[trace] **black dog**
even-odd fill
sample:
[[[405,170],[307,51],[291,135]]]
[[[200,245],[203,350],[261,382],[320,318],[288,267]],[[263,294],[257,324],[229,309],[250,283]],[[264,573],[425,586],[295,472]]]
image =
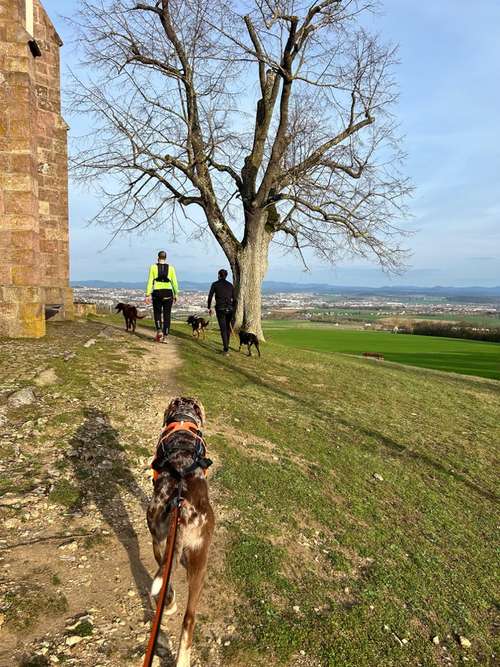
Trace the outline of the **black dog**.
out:
[[[209,326],[209,322],[202,317],[192,316],[188,316],[187,323],[192,326],[192,335],[199,338],[201,333],[203,338],[205,338],[205,329]]]
[[[261,356],[259,346],[259,342],[257,336],[254,334],[249,332],[239,331],[239,338],[240,342],[239,351],[241,350],[242,345],[247,345],[248,356],[252,356],[251,350],[252,344],[256,347],[259,357]]]
[[[125,320],[126,326],[126,330],[129,331],[135,332],[137,319],[143,319],[147,315],[139,315],[136,307],[132,305],[126,304],[120,302],[115,307],[118,312],[122,312]]]

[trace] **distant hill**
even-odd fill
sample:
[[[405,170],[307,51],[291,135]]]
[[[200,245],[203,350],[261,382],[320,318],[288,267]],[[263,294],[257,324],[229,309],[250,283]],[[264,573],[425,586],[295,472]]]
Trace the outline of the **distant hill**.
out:
[[[263,286],[264,293],[293,292],[345,295],[372,296],[390,296],[399,297],[422,296],[440,297],[454,301],[467,300],[497,301],[500,297],[500,286],[488,287],[469,286],[465,287],[441,286],[426,287],[412,286],[388,286],[378,287],[335,285],[316,283],[307,284],[272,281],[264,281]],[[84,281],[71,281],[72,287],[114,288],[119,289],[144,289],[144,282],[119,282],[99,280],[86,280]],[[205,291],[209,288],[210,282],[182,281],[181,285],[183,290]]]

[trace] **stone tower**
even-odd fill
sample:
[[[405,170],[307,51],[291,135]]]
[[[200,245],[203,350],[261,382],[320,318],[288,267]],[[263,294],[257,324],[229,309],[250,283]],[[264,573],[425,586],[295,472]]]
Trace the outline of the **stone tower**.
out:
[[[0,335],[15,337],[39,337],[45,335],[45,312],[49,306],[58,319],[71,319],[73,312],[72,292],[69,287],[67,136],[67,127],[60,112],[60,79],[59,48],[63,44],[39,0],[0,0]]]

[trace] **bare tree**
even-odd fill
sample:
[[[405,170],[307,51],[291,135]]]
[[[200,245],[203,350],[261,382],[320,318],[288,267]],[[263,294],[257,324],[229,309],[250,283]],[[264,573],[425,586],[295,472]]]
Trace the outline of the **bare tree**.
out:
[[[400,222],[409,185],[400,170],[402,156],[391,111],[397,93],[393,76],[395,49],[384,45],[361,27],[362,17],[375,8],[370,0],[82,0],[80,14],[75,21],[89,76],[78,78],[73,93],[73,111],[95,117],[94,128],[80,145],[73,163],[78,177],[100,185],[104,204],[96,220],[112,225],[117,232],[170,222],[174,234],[186,221],[201,231],[210,229],[231,265],[238,297],[236,324],[261,335],[261,287],[268,265],[269,246],[272,241],[301,254],[308,247],[330,262],[348,254],[374,255],[383,266],[393,270],[402,261]]]

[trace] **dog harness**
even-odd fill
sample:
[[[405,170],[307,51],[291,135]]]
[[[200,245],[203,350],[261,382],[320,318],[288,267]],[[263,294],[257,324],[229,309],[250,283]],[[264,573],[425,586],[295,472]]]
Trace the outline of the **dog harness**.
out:
[[[200,467],[206,476],[208,467],[212,466],[212,461],[206,457],[206,445],[201,431],[195,423],[193,423],[187,415],[177,415],[175,420],[168,420],[162,429],[156,449],[156,454],[152,464],[154,481],[158,478],[159,474],[166,471],[175,479],[179,481],[192,474]],[[169,443],[173,435],[179,431],[185,431],[190,433],[195,436],[195,446],[194,451],[186,448],[185,444],[176,447],[176,443]],[[172,465],[169,460],[176,452],[184,451],[188,454],[192,454],[193,458],[193,463],[184,469],[179,470]]]

